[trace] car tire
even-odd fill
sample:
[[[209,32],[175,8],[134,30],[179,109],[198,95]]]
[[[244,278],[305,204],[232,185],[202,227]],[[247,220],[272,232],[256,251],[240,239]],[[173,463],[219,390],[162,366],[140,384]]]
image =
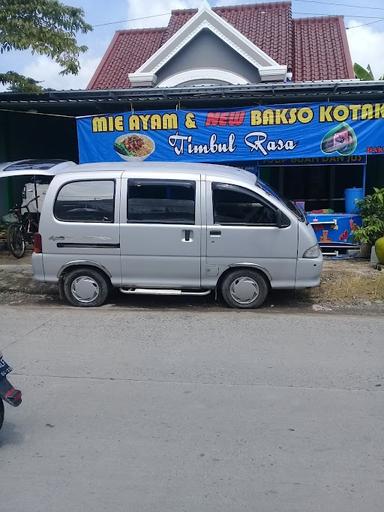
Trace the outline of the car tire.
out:
[[[223,299],[229,307],[235,308],[248,309],[258,308],[263,304],[269,293],[269,285],[267,280],[260,272],[250,269],[239,269],[231,272],[224,277],[220,287]]]
[[[72,305],[78,307],[98,307],[105,303],[109,294],[110,283],[103,273],[95,269],[87,268],[83,267],[70,271],[64,276],[62,285],[65,298]]]

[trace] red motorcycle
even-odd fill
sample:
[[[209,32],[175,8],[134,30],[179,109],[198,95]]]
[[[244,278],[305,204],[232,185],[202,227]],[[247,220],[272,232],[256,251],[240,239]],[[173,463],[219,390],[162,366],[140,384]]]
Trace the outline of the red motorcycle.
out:
[[[4,360],[0,351],[0,430],[2,426],[4,419],[4,406],[3,402],[7,403],[14,407],[16,407],[20,405],[22,401],[21,391],[15,389],[9,381],[7,375],[13,370]]]

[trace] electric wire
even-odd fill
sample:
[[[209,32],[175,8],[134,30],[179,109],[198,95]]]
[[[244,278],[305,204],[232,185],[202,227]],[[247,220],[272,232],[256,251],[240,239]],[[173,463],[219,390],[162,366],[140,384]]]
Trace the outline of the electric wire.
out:
[[[341,6],[346,7],[363,9],[376,10],[384,11],[384,8],[380,7],[373,7],[357,5],[349,4],[334,2],[328,2],[320,0],[293,0],[296,2],[312,3],[316,3],[331,6]]]
[[[97,28],[107,26],[144,20],[159,17],[170,16],[172,12],[166,12],[153,15],[146,16],[134,18],[125,19],[102,23],[96,24],[93,25],[93,28]],[[343,6],[348,7],[379,10],[384,11],[384,8],[377,7],[373,7],[353,6],[352,4],[336,3],[325,2],[320,0],[295,0],[301,2],[316,3],[323,4],[331,6]],[[372,16],[349,14],[330,14],[335,16],[343,16],[349,18],[357,18],[377,20],[377,22],[384,20],[383,18],[376,16]],[[320,14],[311,12],[307,12],[295,11],[295,14],[303,15],[307,15],[315,17],[322,16],[328,16],[329,14]],[[373,22],[369,22],[369,24],[373,24]]]
[[[125,23],[135,21],[139,21],[148,19],[153,18],[165,16],[172,14],[169,12],[166,13],[158,14],[154,15],[151,15],[143,17],[134,18],[121,20],[108,22],[99,24],[94,24],[92,28],[96,28],[111,25]]]

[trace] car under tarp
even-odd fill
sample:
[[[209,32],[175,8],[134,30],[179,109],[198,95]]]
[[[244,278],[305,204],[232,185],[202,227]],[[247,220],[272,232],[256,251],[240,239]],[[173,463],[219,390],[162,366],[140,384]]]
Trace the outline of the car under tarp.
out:
[[[54,176],[63,172],[67,171],[69,167],[77,166],[74,162],[60,159],[43,160],[31,159],[26,159],[13,162],[0,163],[0,178],[4,178],[24,176]]]
[[[5,214],[11,206],[23,204],[27,199],[26,190],[26,185],[29,185],[28,189],[30,197],[37,197],[39,193],[38,189],[41,184],[47,186],[55,175],[75,169],[77,164],[71,161],[59,159],[27,159],[10,162],[0,163],[0,218]],[[38,201],[36,201],[36,208],[39,208]]]

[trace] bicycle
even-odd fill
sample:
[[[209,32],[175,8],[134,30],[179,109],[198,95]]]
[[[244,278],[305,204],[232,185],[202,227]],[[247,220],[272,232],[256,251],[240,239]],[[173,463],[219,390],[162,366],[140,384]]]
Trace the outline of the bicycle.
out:
[[[33,244],[33,236],[38,230],[38,226],[40,214],[37,212],[31,212],[29,208],[30,203],[37,200],[39,196],[33,198],[27,203],[18,207],[17,206],[9,210],[9,214],[13,214],[17,217],[17,221],[10,224],[7,230],[7,241],[8,247],[13,256],[19,259],[24,256],[27,245]],[[22,213],[22,209],[26,209],[26,212]]]

